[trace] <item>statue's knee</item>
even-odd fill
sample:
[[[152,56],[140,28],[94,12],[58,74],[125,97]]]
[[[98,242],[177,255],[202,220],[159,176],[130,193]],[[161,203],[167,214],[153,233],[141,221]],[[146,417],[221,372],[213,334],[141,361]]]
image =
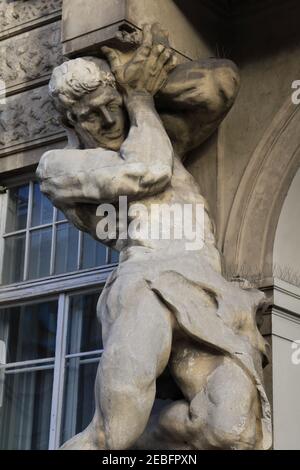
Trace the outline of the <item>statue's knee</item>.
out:
[[[247,414],[243,414],[237,413],[233,408],[232,410],[211,404],[206,403],[206,408],[199,409],[199,413],[193,413],[191,423],[190,435],[193,435],[193,441],[196,448],[219,449],[237,449],[241,450],[254,449],[256,442],[257,420],[256,415],[250,408]]]
[[[251,411],[246,415],[236,415],[228,414],[228,410],[217,409],[216,414],[208,425],[209,429],[210,429],[211,443],[214,447],[222,449],[250,450],[255,448],[256,438],[256,415]]]
[[[214,383],[210,392],[210,420],[209,425],[213,436],[219,448],[228,449],[254,449],[256,440],[257,414],[257,392],[256,388],[247,375],[240,369],[237,368],[231,372],[232,380],[227,380],[226,382]],[[234,387],[231,386],[234,382]]]

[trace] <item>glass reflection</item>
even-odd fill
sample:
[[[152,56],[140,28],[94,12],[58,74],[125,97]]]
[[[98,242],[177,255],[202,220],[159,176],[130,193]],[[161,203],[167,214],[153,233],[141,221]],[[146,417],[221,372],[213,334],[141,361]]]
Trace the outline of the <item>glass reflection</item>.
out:
[[[8,233],[24,229],[26,228],[27,221],[27,217],[29,194],[29,184],[21,186],[14,188],[9,189],[6,225],[6,233]]]
[[[79,233],[77,229],[68,223],[57,225],[56,242],[55,271],[55,274],[60,274],[62,273],[75,271],[77,269],[78,247],[78,241]]]
[[[5,238],[4,243],[4,251],[2,271],[2,284],[8,284],[23,281],[24,271],[25,242],[25,233],[16,235]]]
[[[29,267],[28,279],[33,279],[45,277],[50,275],[51,244],[52,238],[52,227],[49,228],[32,231],[30,235]]]
[[[49,199],[42,194],[40,190],[40,186],[39,183],[34,183],[33,192],[33,200],[32,215],[31,226],[37,226],[52,223],[53,217],[53,206]]]
[[[63,416],[61,436],[61,443],[65,442],[74,435],[82,431],[91,421],[95,410],[94,387],[99,358],[94,362],[83,363],[83,361],[78,358],[74,358],[67,361],[65,381],[65,390],[63,412]]]
[[[2,382],[0,378],[0,384],[3,388],[3,403],[0,409],[0,449],[11,450],[43,450],[48,448],[51,410],[51,406],[53,379],[53,370],[40,370],[38,371],[15,373],[8,373],[2,374]]]
[[[57,301],[0,309],[0,340],[5,342],[7,350],[7,355],[6,362],[12,363],[17,362],[51,357],[55,356],[56,325],[57,321]]]
[[[97,318],[97,303],[99,298],[100,292],[99,293],[73,296],[70,300],[70,307],[67,344],[67,354],[72,354],[82,352],[93,351],[102,349],[102,337],[101,326]]]
[[[82,254],[81,269],[87,269],[107,264],[106,263],[106,257],[107,249],[104,245],[99,242],[95,240],[88,234],[84,233],[83,235],[82,248]]]

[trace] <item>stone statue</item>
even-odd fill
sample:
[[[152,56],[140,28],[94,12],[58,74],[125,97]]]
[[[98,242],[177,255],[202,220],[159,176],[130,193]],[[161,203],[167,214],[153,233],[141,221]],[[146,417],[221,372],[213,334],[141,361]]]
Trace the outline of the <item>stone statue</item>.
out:
[[[221,257],[216,247],[213,227],[206,204],[198,186],[183,164],[187,152],[200,145],[215,131],[233,104],[239,87],[238,71],[232,61],[212,59],[177,64],[165,34],[156,26],[146,25],[133,53],[104,47],[103,52],[107,60],[91,57],[73,59],[54,69],[50,85],[50,92],[68,130],[70,139],[67,149],[50,151],[43,155],[37,171],[42,190],[51,200],[79,228],[97,237],[97,224],[102,220],[96,209],[101,203],[114,205],[118,211],[119,196],[127,196],[129,202],[128,221],[143,225],[144,212],[130,211],[136,202],[148,209],[157,204],[204,205],[204,234],[202,248],[186,250],[187,239],[124,238],[124,222],[119,217],[116,237],[108,232],[104,242],[120,251],[120,264],[109,277],[99,300],[97,312],[102,325],[104,350],[99,365],[95,388],[96,411],[91,424],[81,433],[63,445],[64,449],[269,449],[271,445],[271,412],[263,384],[262,368],[266,360],[265,343],[257,327],[255,315],[264,302],[264,295],[258,291],[226,280],[221,273]],[[159,397],[155,386],[163,376],[172,381],[178,392],[174,399],[169,387]],[[124,33],[124,42],[134,37]],[[192,215],[189,222],[196,224]]]

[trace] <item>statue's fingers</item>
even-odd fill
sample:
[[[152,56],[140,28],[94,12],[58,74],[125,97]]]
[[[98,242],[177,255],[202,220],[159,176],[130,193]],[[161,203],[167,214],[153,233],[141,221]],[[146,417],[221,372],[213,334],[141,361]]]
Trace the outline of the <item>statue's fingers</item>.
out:
[[[143,37],[141,46],[137,49],[136,53],[133,59],[134,63],[138,63],[143,61],[147,59],[149,56],[151,52],[153,45],[153,40],[152,36],[151,27],[150,25],[145,25],[143,28]]]
[[[153,44],[152,26],[148,24],[145,24],[143,27],[143,40],[142,45],[145,47],[151,48]]]
[[[166,49],[165,46],[161,45],[162,44],[158,44],[154,46],[153,45],[151,52],[151,57],[158,60],[161,55],[163,54]]]
[[[162,27],[159,23],[155,23],[154,25],[153,23],[152,29],[153,41],[162,44],[166,47],[170,46],[169,45],[169,33],[165,30]]]
[[[152,50],[153,44],[153,39],[151,29],[151,25],[147,24],[143,26],[143,37],[141,45],[137,50],[134,57],[133,58],[133,62],[135,63],[139,63],[147,59],[149,56]]]
[[[141,31],[137,29],[134,33],[132,33],[134,37],[134,42],[135,40],[136,45],[141,45],[142,43],[143,38],[143,34],[142,31]]]
[[[152,90],[155,90],[156,93],[163,88],[168,78],[168,74],[163,68],[162,71],[156,76],[155,76],[151,82]]]
[[[171,58],[173,54],[172,50],[167,48],[164,48],[164,49],[160,54],[157,61],[157,66],[159,67],[163,67]]]
[[[115,50],[106,46],[104,46],[100,49],[108,60],[110,64],[112,71],[114,72],[120,64],[120,59],[118,51]]]
[[[159,22],[156,22],[152,24],[152,30],[153,34],[156,33],[163,34],[167,35],[166,29],[165,31]]]
[[[149,78],[150,82],[153,78],[155,81],[155,77],[160,71],[161,67],[159,61],[160,56],[162,55],[165,50],[164,46],[160,44],[156,44],[158,45],[153,46],[149,55],[146,61],[145,62],[145,72],[147,69],[149,76]]]
[[[171,55],[163,53],[161,58],[160,56],[160,72],[157,68],[157,73],[155,78],[155,82],[154,86],[156,90],[158,90],[162,89],[165,85],[168,79],[169,74],[177,65],[177,59],[173,52],[174,51],[171,51]]]
[[[174,59],[174,52],[170,49],[168,48],[163,50],[157,60],[155,65],[156,71],[156,75],[160,75],[158,74],[163,71],[166,73],[168,73],[175,68],[176,64],[176,59]]]
[[[143,62],[148,59],[151,53],[152,49],[152,47],[146,46],[141,46],[137,51],[135,55],[132,60],[134,64],[139,64],[137,63]]]
[[[175,69],[178,64],[178,60],[175,54],[176,53],[172,53],[172,54],[168,61],[164,64],[164,68],[168,73]]]

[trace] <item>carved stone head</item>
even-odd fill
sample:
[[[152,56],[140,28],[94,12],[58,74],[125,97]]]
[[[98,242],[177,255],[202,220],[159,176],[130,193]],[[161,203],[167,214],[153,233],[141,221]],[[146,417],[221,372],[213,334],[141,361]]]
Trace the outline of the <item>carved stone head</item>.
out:
[[[83,146],[87,148],[95,148],[100,147],[118,151],[126,136],[126,116],[123,107],[123,99],[116,87],[116,82],[108,64],[104,60],[92,57],[85,57],[68,61],[54,69],[49,85],[50,94],[54,100],[55,106],[61,114],[65,125],[73,128]]]

